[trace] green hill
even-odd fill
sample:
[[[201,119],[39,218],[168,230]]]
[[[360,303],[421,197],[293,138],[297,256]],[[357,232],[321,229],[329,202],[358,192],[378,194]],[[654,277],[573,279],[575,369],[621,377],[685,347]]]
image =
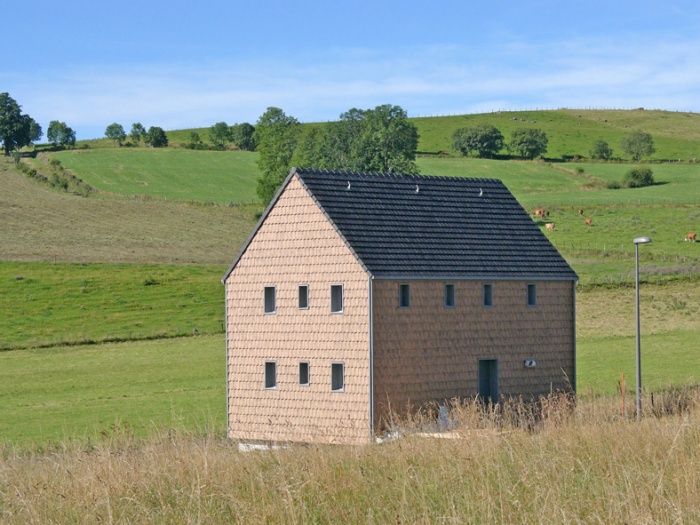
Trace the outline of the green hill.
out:
[[[615,156],[627,158],[620,146],[621,140],[632,131],[639,130],[652,134],[657,152],[650,158],[664,160],[683,160],[700,159],[700,114],[652,110],[578,110],[561,109],[553,110],[514,112],[502,112],[472,115],[416,118],[411,120],[417,125],[420,135],[419,151],[428,153],[451,152],[451,136],[457,128],[489,123],[500,129],[507,141],[514,130],[525,127],[540,128],[546,132],[549,140],[547,158],[560,159],[564,156],[575,156],[588,157],[589,151],[596,140],[601,139],[607,141],[614,151]]]
[[[3,189],[0,199],[0,261],[37,261],[163,263],[228,264],[252,229],[260,205],[235,207],[168,201],[141,196],[130,198],[115,195],[86,198],[51,190],[27,178],[12,167],[9,159],[0,156],[0,185]]]

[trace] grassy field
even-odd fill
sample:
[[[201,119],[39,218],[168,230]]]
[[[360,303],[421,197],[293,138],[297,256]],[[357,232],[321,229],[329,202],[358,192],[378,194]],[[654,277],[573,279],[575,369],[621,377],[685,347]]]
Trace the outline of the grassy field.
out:
[[[639,130],[651,133],[654,139],[656,152],[651,159],[678,160],[700,159],[700,114],[694,113],[643,110],[625,111],[571,110],[558,110],[489,113],[475,115],[417,118],[411,120],[417,125],[420,136],[419,152],[451,152],[452,135],[457,128],[489,123],[500,129],[507,142],[515,129],[526,128],[539,128],[545,131],[548,137],[548,150],[545,157],[559,160],[563,155],[587,157],[594,142],[600,139],[608,142],[615,156],[626,157],[620,146],[621,140],[632,131]]]
[[[456,406],[451,417],[461,425],[449,440],[417,434],[374,447],[294,446],[280,450],[240,453],[232,443],[211,432],[163,431],[145,442],[126,432],[108,430],[88,446],[59,443],[36,455],[7,447],[0,453],[0,520],[6,524],[91,523],[219,524],[240,523],[504,523],[538,524],[561,523],[697,523],[700,515],[700,402],[697,391],[679,395],[683,408],[672,415],[645,418],[640,425],[622,421],[618,401],[598,400],[579,403],[574,412],[564,399],[548,399],[542,420],[534,421],[518,404],[505,410],[503,420],[484,413],[473,402]]]
[[[500,129],[507,141],[514,130],[525,127],[543,128],[549,138],[547,158],[560,159],[563,155],[587,157],[594,142],[599,139],[606,140],[614,151],[615,156],[626,158],[620,147],[621,140],[632,131],[639,130],[652,134],[657,152],[650,158],[668,160],[683,160],[700,159],[700,114],[694,113],[653,110],[611,110],[557,109],[530,111],[510,111],[468,115],[411,118],[418,128],[420,138],[418,150],[423,153],[452,152],[452,135],[457,128],[490,123]],[[178,148],[189,141],[190,133],[196,131],[204,142],[208,142],[208,128],[189,129],[166,131],[171,146]],[[114,148],[113,141],[106,139],[79,141],[78,146],[86,144],[92,149]],[[309,126],[318,123],[303,124]]]
[[[99,440],[101,435],[117,429],[141,436],[152,435],[165,428],[211,428],[220,431],[225,427],[225,380],[224,376],[225,346],[222,335],[113,344],[19,350],[0,353],[0,443],[40,446],[49,442]],[[0,496],[0,522],[2,500]]]
[[[204,421],[203,414],[215,414],[212,429],[223,433],[224,336],[216,335],[159,340],[19,350],[0,352],[0,426],[0,441],[19,443],[70,438],[93,439],[117,420],[139,436],[148,436],[175,421],[173,413],[184,419],[183,428],[191,430]],[[202,331],[218,332],[221,328],[223,296],[219,282],[209,281],[204,270],[197,276],[176,267],[112,268],[113,275],[100,276],[101,265],[52,270],[53,265],[30,265],[30,270],[41,270],[30,284],[20,280],[12,285],[45,288],[49,297],[43,306],[36,301],[23,302],[25,291],[16,293],[18,311],[13,311],[14,300],[4,304],[2,334],[17,330],[25,335],[24,343],[45,338],[79,341],[83,334],[96,339],[102,333],[125,337],[155,330],[176,330],[176,322],[189,327],[197,323]],[[635,361],[634,289],[589,287],[577,293],[577,358],[578,390],[584,398],[599,394],[615,394],[622,371],[628,379],[627,390],[632,393]],[[657,392],[670,386],[700,382],[700,364],[694,320],[700,315],[700,298],[695,281],[691,287],[682,282],[644,286],[641,294],[646,392]],[[142,279],[159,278],[161,285],[143,286]],[[88,293],[82,293],[83,280],[87,276]],[[129,301],[110,304],[115,297]],[[182,280],[182,275],[192,283],[188,288]],[[199,296],[205,289],[211,293],[208,297]],[[51,331],[51,335],[37,334],[41,330]],[[124,285],[125,292],[114,290]]]
[[[129,380],[129,367],[140,366],[133,356],[149,354],[155,364],[164,351],[201,352],[222,348],[223,292],[219,279],[254,226],[259,205],[229,206],[202,203],[207,200],[225,204],[243,195],[254,196],[255,155],[238,152],[202,152],[178,149],[112,148],[106,141],[103,148],[51,154],[101,191],[87,198],[50,190],[20,175],[7,159],[0,159],[0,182],[5,190],[0,197],[0,262],[0,349],[119,340],[135,340],[119,344],[16,350],[0,353],[0,357],[21,364],[21,356],[55,356],[50,366],[68,382],[74,373],[68,355],[96,366],[95,375],[110,364],[97,358],[99,348],[121,357],[124,369],[115,377],[117,386]],[[615,393],[621,372],[631,379],[634,365],[633,294],[633,237],[648,235],[655,241],[642,249],[642,278],[645,283],[643,318],[647,387],[656,390],[675,384],[699,381],[700,369],[693,321],[699,310],[700,244],[683,242],[686,232],[700,230],[700,165],[684,163],[653,164],[658,185],[640,190],[605,190],[606,181],[619,180],[630,165],[611,163],[579,164],[422,157],[417,160],[423,174],[501,178],[525,207],[546,206],[557,231],[546,233],[582,278],[578,299],[578,390],[586,395]],[[601,129],[617,138],[636,126],[672,141],[685,156],[700,139],[700,133],[691,129],[697,115],[641,111],[616,115],[563,111],[517,116],[538,123],[514,122],[509,114],[495,115],[511,126],[538,124],[548,117],[553,130],[566,131],[582,144]],[[80,424],[61,434],[54,432],[68,418],[61,412],[52,424],[50,390],[47,396],[35,409],[52,439],[92,435],[118,419],[144,435],[169,420],[161,419],[152,427],[131,419],[141,405],[146,413],[162,413],[162,405],[149,406],[147,396],[104,407],[104,420],[80,413],[80,398],[73,399]],[[457,120],[416,120],[421,125],[438,127],[424,132],[422,140],[445,140],[451,125],[466,125]],[[153,367],[148,386],[175,399],[185,395],[169,383],[170,370],[160,378]],[[28,435],[40,440],[41,431],[18,427],[5,431],[7,439],[22,441]],[[210,389],[219,389],[220,356],[209,363]],[[11,381],[0,397],[11,406],[17,406]],[[141,339],[196,334],[215,335],[149,342]],[[98,395],[105,399],[119,398],[112,386]],[[206,165],[211,188],[197,174]],[[577,212],[580,207],[593,222],[589,228]],[[14,370],[18,379],[30,375],[32,368]],[[670,157],[672,149],[660,150],[658,156]],[[214,414],[217,396],[206,409]]]
[[[133,198],[86,198],[53,191],[30,180],[14,169],[7,158],[0,156],[0,185],[3,189],[0,199],[0,261],[32,261],[165,263],[229,264],[253,228],[260,209],[258,205],[233,207],[180,203],[142,197]]]
[[[258,198],[255,192],[255,182],[260,173],[256,165],[257,153],[242,152],[195,151],[166,148],[161,149],[141,148],[114,148],[105,149],[65,151],[51,154],[51,158],[59,159],[62,165],[99,190],[128,195],[146,195],[170,199],[215,202],[220,204],[257,202]]]
[[[219,281],[227,268],[222,266],[189,265],[81,264],[22,263],[0,262],[0,339],[0,350],[14,348],[48,346],[92,342],[128,340],[223,332],[223,286]]]

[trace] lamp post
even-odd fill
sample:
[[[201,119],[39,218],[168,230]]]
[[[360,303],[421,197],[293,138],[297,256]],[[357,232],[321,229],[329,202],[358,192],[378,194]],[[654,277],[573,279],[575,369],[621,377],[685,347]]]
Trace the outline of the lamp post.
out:
[[[639,237],[634,239],[635,246],[636,272],[636,418],[638,423],[641,419],[641,411],[642,407],[641,394],[642,389],[641,372],[641,357],[640,334],[640,325],[639,276],[639,245],[652,242],[649,237]]]

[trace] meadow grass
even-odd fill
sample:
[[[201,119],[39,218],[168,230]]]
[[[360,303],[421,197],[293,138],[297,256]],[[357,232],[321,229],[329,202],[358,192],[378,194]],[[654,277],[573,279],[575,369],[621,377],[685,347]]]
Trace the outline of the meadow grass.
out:
[[[220,281],[226,268],[222,266],[184,265],[90,264],[18,263],[0,262],[0,350],[15,348],[167,337],[223,332],[223,286]]]
[[[219,432],[224,431],[220,413],[224,408],[225,341],[223,334],[161,340],[24,349],[0,352],[0,426],[0,440],[19,444],[71,438],[81,441],[95,436],[117,421],[141,437],[151,435],[162,425],[166,427],[175,420],[174,414],[187,420],[187,428],[203,420],[202,414],[214,414],[217,422],[212,428]],[[634,362],[634,289],[589,287],[577,293],[577,387],[583,399],[596,395],[616,393],[622,371],[629,379],[627,389],[632,393]],[[642,321],[644,341],[645,393],[657,392],[672,386],[700,381],[700,365],[694,321],[700,312],[700,293],[683,283],[675,282],[661,286],[645,285],[642,289]],[[113,324],[91,319],[82,325],[79,311],[66,299],[67,321],[60,325],[48,319],[60,334],[62,325],[73,323],[75,330],[105,327],[109,329]],[[219,312],[211,315],[220,320],[222,308],[218,302],[214,305],[192,306],[193,315],[210,307]],[[157,316],[152,321],[154,327],[170,321],[159,321]],[[70,281],[70,288],[79,288],[79,282]],[[166,399],[171,401],[175,410],[167,406]],[[142,291],[136,290],[133,295],[138,298]],[[162,318],[179,315],[171,312]],[[104,281],[98,286],[107,289]],[[189,401],[190,392],[196,397]],[[84,295],[73,290],[74,295]]]
[[[125,343],[18,350],[0,352],[0,443],[39,446],[52,442],[76,440],[82,443],[99,438],[104,432],[123,431],[139,436],[148,436],[162,428],[195,429],[208,425],[219,430],[225,426],[225,347],[223,335]]]
[[[48,451],[30,452],[6,446],[0,455],[0,518],[5,524],[84,523],[461,523],[695,523],[700,517],[700,411],[697,391],[687,391],[672,415],[646,417],[639,425],[621,419],[618,401],[595,399],[572,406],[567,398],[545,398],[538,416],[532,418],[528,407],[515,403],[494,414],[471,402],[455,404],[449,418],[458,426],[448,439],[417,433],[378,446],[292,446],[278,450],[240,453],[235,444],[212,432],[163,431],[144,441],[130,433],[109,432],[86,446],[59,442]]]
[[[112,148],[106,149],[64,151],[51,154],[51,158],[60,160],[61,164],[98,190],[128,195],[138,194],[170,199],[223,203],[258,203],[255,184],[260,172],[255,163],[257,159],[257,153],[230,151],[197,151],[167,148]]]
[[[650,159],[681,160],[688,161],[700,157],[700,113],[638,110],[626,111],[561,109],[554,110],[504,112],[453,116],[416,118],[411,119],[417,126],[420,137],[418,150],[422,152],[451,152],[453,132],[458,128],[486,124],[494,125],[502,132],[507,142],[515,129],[528,128],[540,128],[547,133],[549,143],[545,158],[560,159],[563,155],[586,157],[596,140],[602,139],[608,142],[616,157],[627,158],[620,146],[622,139],[632,131],[639,130],[652,134],[657,152]]]
[[[260,205],[234,207],[165,201],[141,196],[134,198],[86,198],[51,190],[25,177],[15,169],[9,159],[0,156],[0,185],[3,189],[0,216],[1,231],[0,260],[9,261],[115,262],[162,263],[229,264],[253,228]]]

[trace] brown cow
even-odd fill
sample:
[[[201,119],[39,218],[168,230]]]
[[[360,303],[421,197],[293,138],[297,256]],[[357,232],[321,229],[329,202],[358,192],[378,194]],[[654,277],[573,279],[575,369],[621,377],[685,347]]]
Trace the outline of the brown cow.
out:
[[[592,226],[592,219],[590,218],[586,218],[584,222],[587,226]]]
[[[584,212],[584,210],[583,209],[579,209],[578,212],[580,216],[583,216]]]
[[[555,224],[553,223],[546,223],[546,226],[547,230],[551,231],[555,231]]]
[[[536,217],[541,216],[539,217],[544,217],[545,210],[541,207],[536,207],[533,213],[533,215]]]
[[[694,242],[696,241],[696,233],[692,232],[690,233],[688,233],[685,239],[685,241],[689,241]]]

